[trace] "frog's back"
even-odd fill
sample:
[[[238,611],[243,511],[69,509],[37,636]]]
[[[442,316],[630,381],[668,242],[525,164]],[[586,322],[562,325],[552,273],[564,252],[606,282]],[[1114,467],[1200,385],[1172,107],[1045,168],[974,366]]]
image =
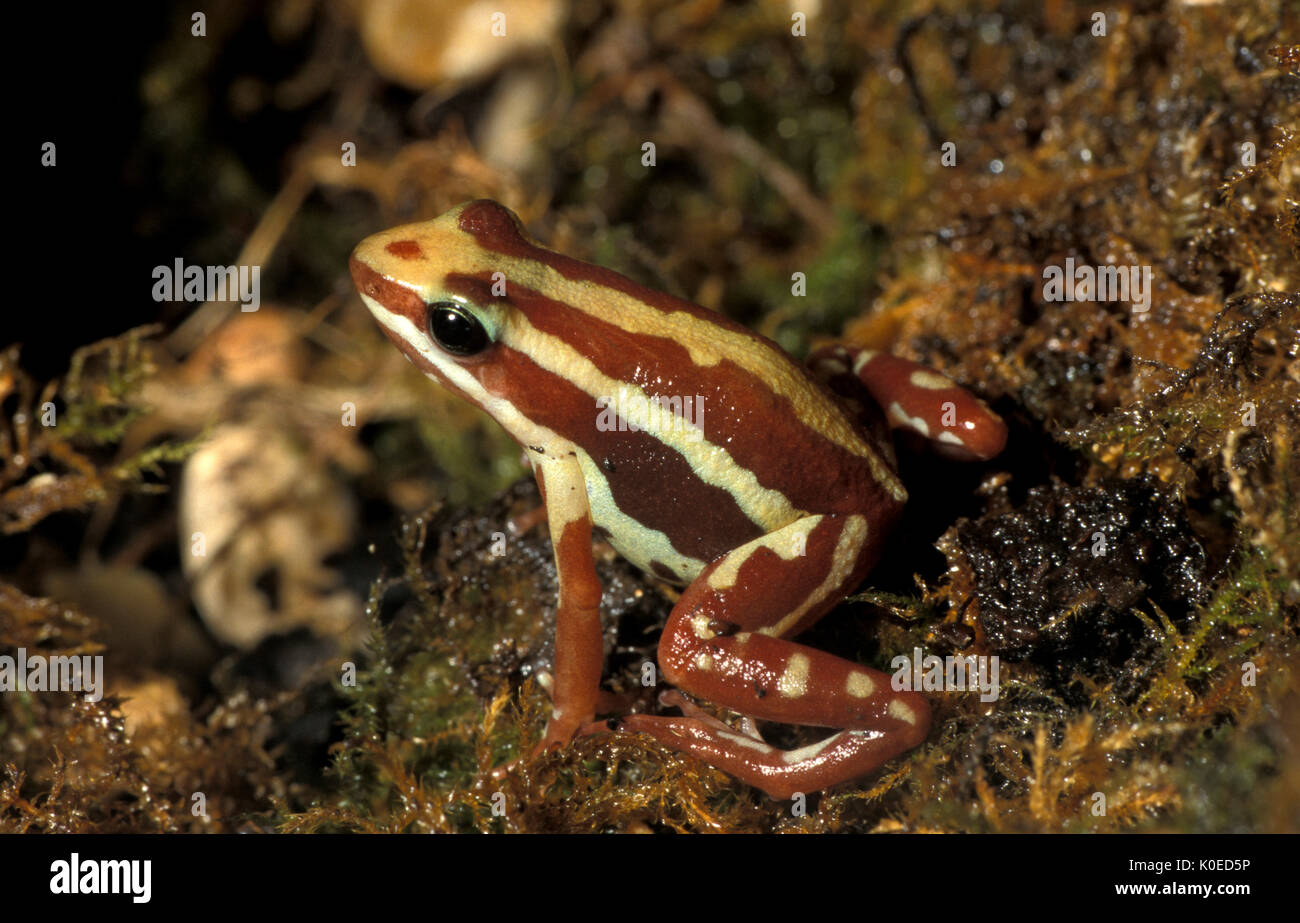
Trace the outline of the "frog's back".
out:
[[[504,380],[514,385],[510,400],[532,419],[543,417],[579,450],[591,500],[593,520],[622,554],[646,569],[687,579],[707,562],[749,540],[782,527],[809,513],[880,511],[882,520],[906,498],[900,482],[869,436],[836,399],[775,344],[723,315],[644,287],[619,274],[542,249],[524,238],[509,213],[474,202],[461,213],[459,224],[500,257],[512,314],[500,342],[518,356]],[[485,298],[485,276],[451,281],[473,301]]]

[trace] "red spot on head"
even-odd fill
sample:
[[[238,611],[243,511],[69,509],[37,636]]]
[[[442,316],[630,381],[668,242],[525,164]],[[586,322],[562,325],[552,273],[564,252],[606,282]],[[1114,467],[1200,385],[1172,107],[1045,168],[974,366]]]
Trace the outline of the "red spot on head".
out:
[[[385,250],[389,253],[400,258],[410,260],[422,258],[423,256],[422,250],[417,242],[412,240],[403,240],[399,241],[393,241],[386,245]]]

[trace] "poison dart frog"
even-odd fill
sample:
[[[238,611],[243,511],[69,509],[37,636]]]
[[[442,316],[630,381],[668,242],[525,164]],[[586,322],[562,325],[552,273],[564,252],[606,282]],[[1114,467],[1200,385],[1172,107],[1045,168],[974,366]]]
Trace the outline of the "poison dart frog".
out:
[[[906,501],[888,428],[912,430],[954,460],[987,460],[1003,450],[1007,428],[983,402],[941,374],[899,357],[849,346],[822,347],[803,367],[768,339],[713,311],[648,288],[618,273],[547,250],[529,238],[516,214],[491,200],[466,203],[430,221],[401,226],[367,237],[351,253],[350,272],[364,302],[394,345],[425,374],[490,414],[524,449],[544,500],[559,582],[551,713],[540,748],[565,745],[576,735],[618,730],[648,734],[666,747],[692,754],[779,799],[859,778],[926,739],[930,708],[922,694],[892,689],[888,674],[792,641],[857,587],[873,567]],[[752,719],[824,727],[836,732],[809,746],[786,751],[764,742],[751,719],[733,728],[677,693],[681,716],[637,714],[596,722],[611,698],[602,691],[601,587],[593,560],[593,530],[639,568],[683,589],[668,618],[658,646],[658,668],[673,687]]]

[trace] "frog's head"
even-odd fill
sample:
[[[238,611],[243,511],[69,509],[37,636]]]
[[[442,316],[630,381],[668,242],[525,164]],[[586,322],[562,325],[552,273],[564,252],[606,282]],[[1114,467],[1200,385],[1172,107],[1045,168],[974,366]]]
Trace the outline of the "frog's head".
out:
[[[514,212],[492,201],[476,200],[457,207],[432,220],[393,228],[365,238],[352,252],[349,269],[364,302],[397,348],[427,375],[492,415],[521,445],[555,445],[557,432],[573,440],[595,428],[598,413],[591,393],[612,393],[608,384],[597,386],[575,380],[578,372],[591,372],[587,359],[604,351],[626,358],[632,354],[629,337],[604,314],[611,294],[605,285],[632,286],[631,280],[547,250],[529,239]],[[615,291],[615,299],[631,300]]]
[[[522,436],[516,397],[522,389],[530,387],[531,355],[537,348],[529,325],[512,300],[512,294],[544,285],[538,275],[548,271],[533,255],[546,252],[527,238],[515,213],[493,201],[481,200],[460,205],[433,220],[396,227],[367,237],[354,249],[348,265],[360,295],[387,335],[403,354],[427,375],[491,414],[518,438]]]
[[[390,339],[408,358],[428,375],[479,404],[483,403],[471,370],[491,361],[508,313],[508,305],[498,299],[473,297],[454,284],[454,276],[472,277],[487,269],[485,255],[472,236],[458,226],[463,211],[480,203],[468,203],[430,221],[396,227],[367,237],[354,250],[349,261],[351,274],[363,300]],[[502,207],[488,203],[514,220],[514,216]]]

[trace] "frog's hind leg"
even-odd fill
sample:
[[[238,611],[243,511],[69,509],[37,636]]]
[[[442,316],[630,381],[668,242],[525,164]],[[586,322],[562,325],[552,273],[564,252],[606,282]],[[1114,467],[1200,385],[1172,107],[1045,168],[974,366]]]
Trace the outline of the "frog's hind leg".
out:
[[[929,707],[922,695],[892,690],[890,675],[788,640],[832,608],[870,569],[879,553],[881,535],[871,534],[866,514],[809,516],[738,548],[710,564],[683,593],[667,623],[659,647],[659,662],[665,679],[684,690],[738,712],[764,720],[844,729],[826,740],[789,752],[716,722],[688,714],[681,718],[635,715],[622,719],[621,728],[648,733],[669,747],[689,752],[780,799],[861,776],[924,740],[929,728]]]
[[[808,360],[809,369],[841,395],[851,389],[855,380],[868,392],[872,400],[883,412],[890,427],[914,432],[927,439],[936,451],[955,460],[988,460],[999,454],[1005,445],[1007,432],[1004,422],[978,398],[945,376],[920,364],[881,352],[855,347],[835,345],[816,349]]]

